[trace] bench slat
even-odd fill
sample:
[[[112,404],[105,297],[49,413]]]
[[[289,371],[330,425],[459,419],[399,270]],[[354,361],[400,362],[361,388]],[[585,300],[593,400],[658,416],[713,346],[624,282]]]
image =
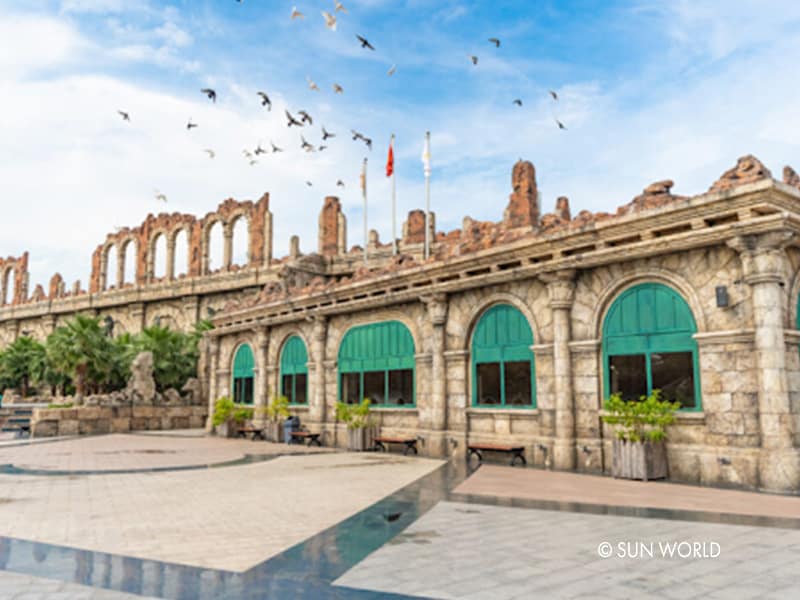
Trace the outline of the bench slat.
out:
[[[471,444],[467,446],[471,451],[472,449],[479,450],[489,450],[509,452],[516,452],[524,450],[524,446],[516,446],[493,444]]]

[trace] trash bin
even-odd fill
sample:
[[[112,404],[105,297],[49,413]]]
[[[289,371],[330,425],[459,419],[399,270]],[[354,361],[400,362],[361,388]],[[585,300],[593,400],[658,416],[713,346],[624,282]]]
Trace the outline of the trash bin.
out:
[[[286,418],[283,425],[284,429],[284,438],[287,444],[291,444],[292,440],[291,432],[299,430],[300,426],[300,419],[296,416],[291,416]]]

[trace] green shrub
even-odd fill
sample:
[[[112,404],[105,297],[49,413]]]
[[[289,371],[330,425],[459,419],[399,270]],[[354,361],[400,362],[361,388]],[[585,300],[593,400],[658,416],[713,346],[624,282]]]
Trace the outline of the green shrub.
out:
[[[274,395],[268,405],[262,410],[268,419],[273,422],[279,422],[288,417],[289,415],[289,401],[287,397]]]
[[[71,402],[66,402],[68,403],[52,403],[48,404],[47,408],[50,409],[68,409],[73,407],[75,405]]]
[[[641,396],[640,400],[624,401],[619,393],[611,395],[605,402],[604,408],[607,413],[602,418],[605,423],[615,426],[615,433],[618,439],[631,442],[641,442],[645,441],[658,442],[666,438],[666,427],[672,424],[675,418],[675,413],[680,407],[680,403],[660,400],[660,390],[653,390],[649,396]]]
[[[336,402],[336,419],[345,423],[348,429],[361,429],[365,428],[371,424],[370,413],[370,406],[371,402],[368,398],[364,398],[360,404],[351,404],[340,402]]]
[[[213,415],[212,418],[212,422],[214,426],[219,426],[229,420],[236,406],[232,399],[228,397],[222,397],[215,402]]]

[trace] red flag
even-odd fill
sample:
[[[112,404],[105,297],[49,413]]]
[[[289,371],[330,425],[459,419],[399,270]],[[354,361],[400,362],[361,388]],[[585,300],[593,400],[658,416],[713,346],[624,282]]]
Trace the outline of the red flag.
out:
[[[393,174],[394,170],[393,142],[393,135],[392,140],[389,147],[386,168],[386,176],[390,178]]]

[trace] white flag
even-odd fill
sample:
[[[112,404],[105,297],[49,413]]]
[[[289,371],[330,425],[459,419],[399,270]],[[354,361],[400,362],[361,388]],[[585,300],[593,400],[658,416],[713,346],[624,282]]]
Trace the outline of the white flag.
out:
[[[424,166],[424,173],[426,177],[429,177],[431,173],[430,154],[430,134],[431,133],[427,132],[423,151],[421,158]]]

